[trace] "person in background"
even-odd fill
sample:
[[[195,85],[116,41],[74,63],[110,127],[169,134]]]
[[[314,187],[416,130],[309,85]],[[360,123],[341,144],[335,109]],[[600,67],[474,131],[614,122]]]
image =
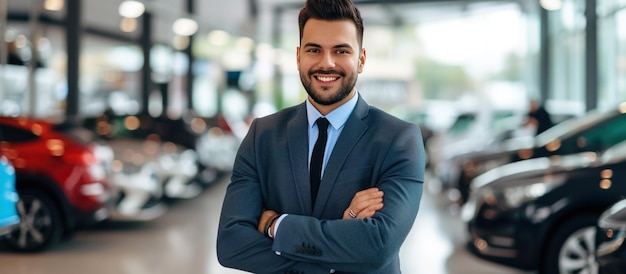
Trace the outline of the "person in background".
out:
[[[525,124],[525,126],[535,129],[535,136],[543,132],[548,129],[554,125],[551,118],[549,113],[542,104],[540,104],[538,100],[534,99],[529,102],[529,110],[527,114],[527,118]]]
[[[224,266],[255,273],[369,273],[394,274],[401,273],[399,250],[416,219],[423,190],[425,155],[420,129],[414,124],[406,122],[367,104],[355,88],[358,75],[362,72],[366,59],[366,51],[363,47],[363,22],[359,11],[350,0],[308,0],[299,15],[300,43],[296,50],[298,68],[302,83],[308,95],[304,102],[253,121],[238,151],[231,178],[223,202],[217,235],[217,260]]]

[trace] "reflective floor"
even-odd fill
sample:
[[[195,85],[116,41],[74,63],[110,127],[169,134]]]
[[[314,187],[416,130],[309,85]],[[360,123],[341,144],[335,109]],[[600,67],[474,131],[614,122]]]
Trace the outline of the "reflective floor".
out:
[[[200,196],[190,200],[184,200],[173,203],[167,213],[158,219],[143,223],[106,223],[87,230],[80,231],[70,240],[47,252],[36,254],[14,254],[0,246],[0,274],[157,274],[224,274],[244,272],[223,268],[217,261],[215,253],[215,241],[217,221],[224,193],[228,182],[224,180],[215,184]],[[462,225],[458,218],[448,213],[442,198],[430,191],[425,191],[420,211],[416,222],[401,251],[403,273],[452,274],[517,274],[526,273],[478,259],[466,251],[463,246],[465,242]]]

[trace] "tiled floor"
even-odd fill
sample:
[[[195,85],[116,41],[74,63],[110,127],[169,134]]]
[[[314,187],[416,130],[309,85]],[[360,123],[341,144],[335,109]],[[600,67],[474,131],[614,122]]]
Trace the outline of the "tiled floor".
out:
[[[174,203],[166,214],[158,219],[144,223],[107,223],[91,229],[78,232],[74,237],[52,250],[38,254],[14,254],[0,247],[0,273],[6,274],[224,274],[244,272],[223,268],[217,261],[215,253],[216,225],[227,181],[221,181],[193,200],[185,200]],[[420,212],[413,229],[402,248],[401,253],[403,273],[412,274],[420,273],[433,274],[519,274],[523,272],[493,264],[476,258],[463,248],[464,243],[463,228],[458,218],[448,214],[439,197],[429,192],[425,192]]]

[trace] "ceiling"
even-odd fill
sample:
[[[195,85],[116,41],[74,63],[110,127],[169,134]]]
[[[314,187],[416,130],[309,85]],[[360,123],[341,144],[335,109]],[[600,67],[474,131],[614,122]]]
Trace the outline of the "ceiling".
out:
[[[187,6],[189,2],[194,2],[192,18],[199,22],[200,28],[200,33],[206,33],[212,30],[224,30],[233,34],[253,37],[259,39],[269,38],[274,30],[285,31],[297,31],[296,19],[298,11],[304,5],[304,0],[149,0],[143,0],[147,8],[153,15],[153,24],[154,28],[153,39],[159,42],[171,41],[172,37],[171,25],[176,18],[189,15]],[[354,0],[359,8],[367,24],[398,25],[429,20],[440,20],[456,16],[461,16],[467,10],[474,6],[495,5],[514,2],[520,4],[531,1],[519,0]],[[123,33],[119,28],[122,17],[118,13],[118,6],[124,0],[82,0],[82,21],[83,27],[102,32],[111,33],[122,36],[138,37],[140,33]],[[42,0],[0,0],[0,6],[4,1],[8,1],[9,16],[17,14],[28,15],[33,2]],[[45,16],[62,20],[65,11],[50,12],[44,11]]]

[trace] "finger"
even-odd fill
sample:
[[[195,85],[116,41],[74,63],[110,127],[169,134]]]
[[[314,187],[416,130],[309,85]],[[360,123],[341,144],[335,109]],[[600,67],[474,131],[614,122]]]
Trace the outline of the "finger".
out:
[[[353,203],[357,204],[372,199],[381,198],[385,195],[382,191],[375,189],[366,189],[368,190],[361,191],[356,193],[352,201]]]
[[[365,198],[378,197],[382,195],[382,191],[381,191],[377,188],[368,188],[370,189],[363,190],[356,193],[355,197],[361,198]]]
[[[356,193],[355,194],[348,208],[344,212],[343,217],[344,219],[351,218],[355,218],[359,216],[358,213],[364,209],[370,206],[382,203],[382,198],[385,194],[377,188],[373,187],[368,189],[363,190]],[[380,208],[380,206],[378,206],[373,209]]]
[[[353,214],[351,214],[348,210],[348,215],[350,215],[350,217],[355,218],[355,216],[359,218],[365,218],[372,217],[374,213],[382,209],[383,207],[382,199],[378,199],[374,200],[370,200],[369,203],[365,204],[361,207],[357,207],[349,209],[352,210]]]
[[[362,210],[365,211],[374,211],[372,212],[380,211],[384,206],[384,204],[382,202],[380,203],[373,204],[369,206]]]
[[[370,199],[355,203],[352,205],[352,209],[356,211],[354,212],[360,211],[372,205],[377,204],[382,204],[383,200],[383,198],[373,198],[371,199]]]
[[[349,208],[345,210],[343,215],[343,219],[352,219],[357,218],[356,212],[353,210]]]
[[[384,205],[382,202],[380,203],[373,204],[362,210],[362,214],[367,217],[363,217],[365,218],[370,217],[373,217],[375,213],[381,210],[384,206]]]
[[[365,218],[369,218],[373,217],[376,211],[364,210],[357,215],[357,218],[363,219]]]

